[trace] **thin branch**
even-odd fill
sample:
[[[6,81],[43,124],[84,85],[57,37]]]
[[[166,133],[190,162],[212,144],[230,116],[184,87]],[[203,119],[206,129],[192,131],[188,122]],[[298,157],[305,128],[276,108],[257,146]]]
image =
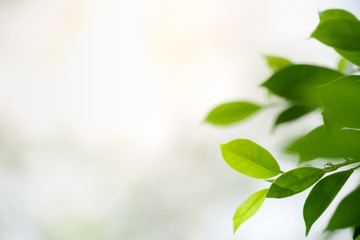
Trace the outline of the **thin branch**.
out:
[[[326,172],[330,172],[335,171],[340,168],[345,166],[357,163],[360,163],[360,160],[357,160],[345,159],[346,161],[342,163],[336,164],[334,164],[331,166],[323,168],[324,171]],[[360,165],[358,165],[355,169],[359,167],[360,167]]]

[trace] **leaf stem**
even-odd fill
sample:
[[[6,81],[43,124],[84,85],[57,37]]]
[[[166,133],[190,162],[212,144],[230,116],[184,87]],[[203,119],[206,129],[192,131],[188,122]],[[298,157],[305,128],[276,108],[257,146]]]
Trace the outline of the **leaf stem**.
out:
[[[331,165],[333,166],[329,166],[322,169],[326,172],[330,172],[335,171],[338,169],[342,167],[356,163],[360,163],[360,160],[356,159],[351,160],[349,159],[345,159],[346,161],[342,163]],[[359,165],[354,168],[355,169],[357,168],[360,167],[360,165]]]

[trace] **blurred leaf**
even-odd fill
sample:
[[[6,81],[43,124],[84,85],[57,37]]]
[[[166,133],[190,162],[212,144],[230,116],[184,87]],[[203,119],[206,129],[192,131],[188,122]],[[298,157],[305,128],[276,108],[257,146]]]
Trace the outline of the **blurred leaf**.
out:
[[[320,21],[322,23],[328,21],[334,20],[338,20],[342,19],[343,20],[358,21],[358,19],[352,14],[351,13],[341,9],[330,9],[319,13]],[[360,51],[349,51],[335,48],[335,49],[339,54],[350,62],[359,66],[360,66]],[[343,71],[339,69],[339,71],[343,72]]]
[[[335,48],[335,51],[344,58],[350,62],[358,66],[360,66],[360,51],[351,51],[339,49]]]
[[[358,240],[360,239],[360,224],[356,226],[354,226],[354,230],[353,239]]]
[[[334,130],[338,130],[342,128],[342,126],[338,125],[339,124],[335,122],[322,113],[322,116],[325,128],[329,135],[332,135],[332,133]]]
[[[268,151],[257,144],[247,139],[237,139],[224,144],[220,145],[223,158],[227,162],[230,167],[239,172],[250,177],[264,179],[273,177],[277,175],[281,172],[280,168],[277,162],[273,157]]]
[[[315,159],[319,157],[334,157],[333,152],[328,150],[331,150],[332,142],[331,144],[330,138],[324,126],[319,126],[304,136],[293,142],[288,148],[289,152],[299,153],[300,158],[300,162],[304,162],[309,161]],[[339,156],[334,156],[337,157]]]
[[[213,109],[207,116],[205,121],[211,123],[211,124],[222,125],[226,125],[241,121],[247,118],[262,108],[258,105],[250,102],[240,101],[236,101],[238,102],[233,102],[222,104]]]
[[[340,78],[328,84],[318,87],[324,108],[323,115],[330,119],[338,125],[345,127],[354,128],[360,128],[360,76],[353,75]]]
[[[354,15],[349,12],[342,9],[330,9],[320,12],[319,13],[320,22],[324,22],[333,20],[337,20],[341,19],[346,20],[354,20],[354,21],[358,20]]]
[[[275,181],[275,179],[267,179],[264,181],[270,182],[271,183]]]
[[[283,198],[291,196],[301,192],[305,190],[311,186],[315,183],[325,174],[324,170],[318,168],[308,167],[301,167],[289,171],[283,174],[276,179],[272,184],[267,195],[267,198]]]
[[[268,65],[273,71],[274,72],[276,72],[280,70],[293,64],[292,62],[284,58],[275,56],[266,55],[264,56],[266,60]]]
[[[239,226],[255,214],[260,208],[265,200],[268,189],[264,189],[257,192],[252,195],[244,202],[238,207],[235,214],[233,218],[233,227],[234,233],[235,233]]]
[[[338,63],[337,70],[338,68],[338,71],[342,73],[348,75],[346,74],[350,74],[352,73],[353,65],[353,64],[349,62],[349,61],[343,58],[341,58]]]
[[[295,141],[290,145],[288,149],[290,152],[299,153],[301,163],[315,159],[320,157],[323,158],[360,158],[360,130],[350,129],[334,130],[331,136],[323,125],[316,128],[309,133]]]
[[[348,195],[341,201],[331,219],[327,227],[327,230],[332,230],[344,228],[349,227],[360,224],[360,187],[356,189]]]
[[[335,173],[324,178],[317,183],[313,188],[307,198],[305,202],[303,210],[303,214],[306,226],[306,236],[307,236],[314,222],[320,217],[330,204],[336,196],[348,179],[353,172],[353,168],[349,170]]]
[[[317,105],[319,101],[318,93],[316,87],[323,84],[328,83],[333,80],[342,76],[342,74],[334,70],[328,68],[311,65],[292,65],[277,72],[273,75],[266,81],[261,85],[267,88],[271,91],[279,96],[283,97],[293,102],[300,103],[304,105]]]
[[[279,114],[276,120],[274,125],[276,126],[280,124],[292,121],[297,119],[301,117],[314,110],[315,108],[316,107],[312,107],[303,105],[292,105]]]
[[[360,158],[360,130],[352,129],[343,129],[341,130],[333,131],[332,139],[334,151],[338,155],[344,158],[353,158],[357,159]]]
[[[321,22],[320,23],[312,34],[311,37],[315,38],[324,44],[332,47],[347,50],[360,51],[360,21],[356,20],[342,19],[335,19],[333,20],[329,20]]]
[[[341,58],[338,63],[337,67],[338,71],[344,73],[344,72],[346,68],[347,63],[346,59],[342,58]]]

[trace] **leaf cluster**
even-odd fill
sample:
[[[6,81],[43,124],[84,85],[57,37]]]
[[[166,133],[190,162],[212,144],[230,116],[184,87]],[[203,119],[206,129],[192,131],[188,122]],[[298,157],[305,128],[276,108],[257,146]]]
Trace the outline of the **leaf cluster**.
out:
[[[237,208],[233,220],[234,231],[257,212],[266,198],[286,198],[299,193],[313,186],[304,204],[303,213],[307,236],[312,226],[328,207],[350,177],[360,166],[360,76],[356,74],[360,66],[360,21],[353,15],[345,10],[337,9],[331,9],[319,13],[320,22],[311,36],[326,45],[334,49],[342,58],[335,69],[306,64],[296,64],[284,58],[273,56],[265,56],[266,60],[273,73],[261,86],[265,88],[271,93],[279,97],[284,105],[284,109],[278,115],[274,123],[274,127],[294,121],[316,110],[322,114],[323,124],[305,134],[288,145],[287,151],[299,155],[299,165],[324,158],[336,160],[340,158],[344,160],[338,164],[328,163],[323,169],[310,166],[302,166],[283,172],[275,158],[265,149],[251,140],[245,139],[236,139],[221,145],[222,156],[228,165],[236,171],[252,178],[263,179],[271,183],[270,187],[256,192]],[[345,228],[354,228],[354,234],[353,239],[360,239],[360,185],[340,202],[328,223],[326,230],[335,230]],[[269,107],[248,101],[237,101],[222,104],[214,108],[206,117],[206,122],[216,125],[228,125],[240,122],[254,115],[258,112]],[[344,166],[345,170],[337,171]]]

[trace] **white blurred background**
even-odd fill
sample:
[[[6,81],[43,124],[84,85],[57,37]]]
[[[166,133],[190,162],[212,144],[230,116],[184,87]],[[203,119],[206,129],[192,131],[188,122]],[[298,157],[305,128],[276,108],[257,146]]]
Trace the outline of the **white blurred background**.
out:
[[[254,192],[269,185],[258,180],[250,179],[233,171],[221,158],[219,144],[237,138],[249,138],[270,150],[285,170],[295,166],[295,160],[281,154],[281,147],[289,134],[295,134],[321,124],[317,115],[302,120],[300,124],[285,125],[272,134],[271,127],[277,111],[266,111],[240,125],[222,128],[207,125],[202,122],[208,111],[218,104],[228,101],[242,99],[266,103],[266,91],[257,86],[271,74],[262,57],[263,54],[279,55],[301,63],[308,62],[334,67],[338,58],[333,50],[308,37],[318,23],[317,12],[330,8],[344,8],[360,16],[359,0],[256,0],[250,1],[240,0],[133,0],[0,0],[0,240],[150,240],[169,239],[173,240],[278,239],[305,239],[302,207],[306,192],[289,199],[277,200],[269,199],[252,219],[242,225],[236,234],[232,235],[232,217],[236,207]],[[340,231],[331,237],[321,233],[336,204],[313,226],[309,239],[343,239],[351,237],[350,231]],[[352,189],[350,181],[339,198]]]

